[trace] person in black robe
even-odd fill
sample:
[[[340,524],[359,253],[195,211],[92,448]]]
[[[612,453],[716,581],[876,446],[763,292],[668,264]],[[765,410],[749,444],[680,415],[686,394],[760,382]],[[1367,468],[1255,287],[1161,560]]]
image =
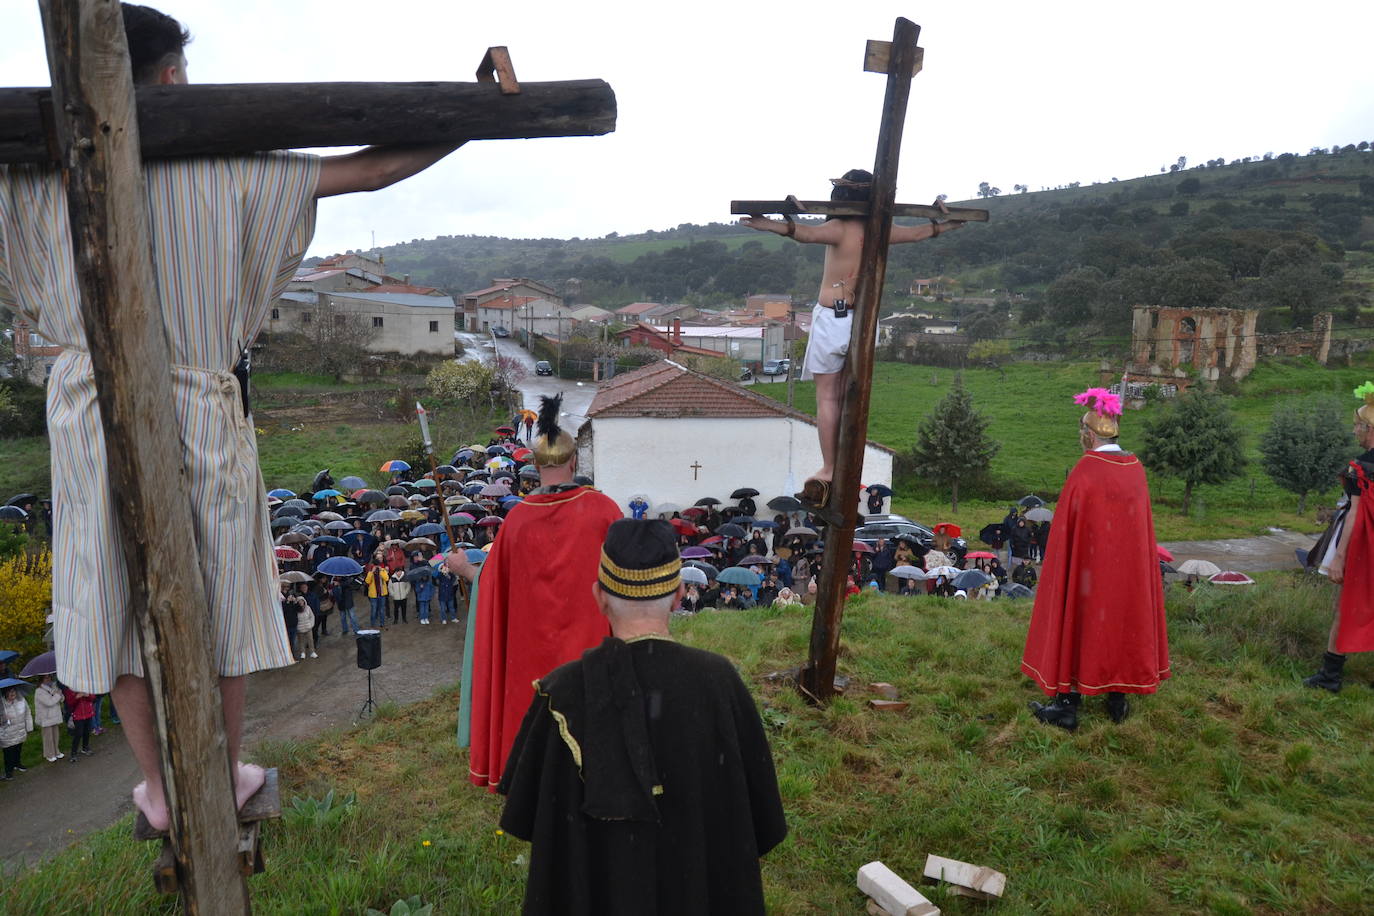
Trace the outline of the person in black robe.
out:
[[[612,916],[619,914],[761,914],[766,912],[758,859],[783,840],[787,830],[769,746],[751,695],[728,658],[675,643],[668,634],[667,617],[682,593],[674,531],[664,521],[622,519],[607,530],[596,597],[615,635],[537,682],[536,693],[515,742],[498,790],[508,797],[500,825],[509,834],[532,843],[523,913]]]

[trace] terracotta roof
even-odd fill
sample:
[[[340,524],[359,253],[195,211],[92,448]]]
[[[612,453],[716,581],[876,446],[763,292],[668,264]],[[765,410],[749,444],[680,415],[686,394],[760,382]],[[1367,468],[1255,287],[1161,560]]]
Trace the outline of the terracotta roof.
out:
[[[385,283],[375,287],[369,292],[404,293],[427,294],[432,294],[438,291],[436,287],[410,285],[403,283]]]
[[[755,394],[746,388],[693,371],[669,360],[662,360],[614,378],[601,386],[586,414],[589,420],[600,418],[707,418],[740,419],[786,417],[815,426],[815,419],[770,398]],[[870,440],[868,445],[896,454],[893,450]]]

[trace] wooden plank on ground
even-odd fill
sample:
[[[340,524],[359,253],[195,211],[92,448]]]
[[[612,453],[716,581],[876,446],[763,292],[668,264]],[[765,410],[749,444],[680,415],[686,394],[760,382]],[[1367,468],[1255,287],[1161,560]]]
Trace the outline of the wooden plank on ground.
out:
[[[957,886],[950,889],[957,894],[960,889],[968,889],[986,897],[999,898],[1004,894],[1006,879],[1005,875],[990,868],[929,854],[924,867],[924,877]]]
[[[940,910],[918,891],[880,861],[873,861],[859,868],[857,880],[858,888],[874,900],[884,911],[900,916],[939,916]]]

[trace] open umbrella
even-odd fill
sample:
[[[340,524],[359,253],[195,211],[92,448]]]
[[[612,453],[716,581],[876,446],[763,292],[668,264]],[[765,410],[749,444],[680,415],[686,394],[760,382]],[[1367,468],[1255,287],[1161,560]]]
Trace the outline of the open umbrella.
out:
[[[745,530],[737,524],[727,523],[716,529],[716,535],[723,537],[745,538],[747,535]]]
[[[341,538],[334,536],[326,535],[324,536],[318,536],[311,539],[311,543],[320,544],[336,544],[342,546],[347,546],[347,543]]]
[[[489,457],[494,456],[505,456],[509,454],[509,450],[503,446],[499,445],[493,445],[485,448],[485,452]]]
[[[423,521],[427,517],[425,513],[417,509],[407,509],[399,512],[401,520],[413,522]]]
[[[492,527],[500,525],[504,520],[501,516],[489,515],[477,521],[476,524],[483,527]]]
[[[1158,556],[1161,561],[1170,562],[1174,561],[1174,557],[1170,551],[1161,546],[1157,545],[1156,550]]]
[[[933,531],[938,534],[945,534],[953,538],[959,537],[963,531],[959,526],[952,523],[939,523],[934,527]]]
[[[0,680],[0,690],[6,689],[12,687],[22,689],[34,689],[34,685],[28,682],[14,678],[5,678]]]
[[[460,526],[471,525],[477,520],[474,516],[466,512],[456,512],[449,516],[449,520],[450,524]]]
[[[0,663],[8,662],[18,657],[19,653],[13,650],[0,650]]]
[[[697,519],[708,514],[709,510],[706,507],[694,506],[681,510],[679,514],[688,518]]]
[[[405,485],[398,484],[393,484],[384,491],[386,496],[407,496],[410,492]]]
[[[926,576],[928,579],[940,576],[944,576],[948,578],[952,578],[959,575],[962,571],[955,567],[951,566],[939,566],[926,571]]]
[[[285,518],[294,519],[299,519],[303,518],[305,514],[305,510],[299,507],[285,504],[276,509],[274,513],[274,518],[279,519]]]
[[[974,569],[969,569],[961,572],[952,579],[952,584],[957,588],[969,590],[981,587],[993,581],[993,578],[980,570]]]
[[[784,534],[784,538],[799,537],[807,539],[815,538],[819,536],[818,532],[813,529],[802,526],[789,528]]]
[[[327,558],[317,568],[317,572],[331,576],[350,576],[359,574],[363,571],[363,567],[351,558],[342,556]]]
[[[1027,495],[1018,500],[1018,505],[1024,508],[1037,508],[1045,505],[1045,501],[1040,497],[1033,495]]]
[[[716,578],[722,583],[750,587],[757,586],[761,581],[761,577],[756,573],[748,569],[738,566],[723,569]]]
[[[458,465],[467,461],[474,455],[474,451],[470,448],[465,448],[458,449],[453,455],[451,461],[451,465]]]
[[[303,558],[301,552],[290,546],[283,545],[274,547],[274,555],[278,560],[287,561],[298,561]]]
[[[338,521],[342,520],[343,516],[336,512],[332,511],[324,511],[316,514],[315,519],[325,523]]]
[[[327,522],[324,526],[326,530],[341,532],[351,531],[353,528],[351,523],[341,519],[339,520]]]
[[[694,568],[703,572],[711,579],[717,578],[719,574],[718,568],[714,565],[701,560],[690,560],[683,563],[683,568]]]
[[[746,557],[738,561],[737,565],[743,567],[748,567],[760,565],[770,566],[776,564],[776,560],[754,554]]]
[[[1037,507],[1026,512],[1025,517],[1028,520],[1034,522],[1046,522],[1052,520],[1054,512],[1044,507]]]
[[[424,523],[413,528],[411,532],[412,537],[425,537],[442,534],[444,530],[443,526],[436,523]]]
[[[383,504],[387,498],[386,494],[380,491],[372,489],[366,489],[353,494],[354,499],[360,504]]]
[[[401,517],[399,512],[389,509],[379,509],[369,514],[365,519],[370,523],[379,523],[400,521]]]
[[[397,459],[393,459],[385,462],[379,468],[380,472],[395,473],[410,470],[411,466],[405,461]]]
[[[718,535],[713,535],[703,539],[699,542],[699,546],[719,545],[723,542],[724,538]]]
[[[29,514],[19,507],[6,505],[0,508],[0,520],[19,522],[26,520]]]
[[[49,651],[36,656],[28,662],[20,672],[20,677],[34,677],[56,673],[55,652]]]
[[[1013,583],[1000,590],[1000,596],[1006,598],[1019,599],[1033,597],[1033,590],[1029,587],[1019,583]]]
[[[681,574],[682,581],[699,585],[704,585],[708,584],[708,578],[705,572],[697,567],[682,567]]]
[[[437,545],[433,540],[423,537],[414,537],[405,543],[405,548],[410,551],[425,549],[437,549]]]
[[[519,469],[518,476],[524,480],[539,480],[539,475],[538,468],[532,465]]]
[[[722,500],[712,497],[703,497],[695,502],[694,505],[699,506],[712,506],[720,504]]]
[[[408,508],[410,504],[408,497],[401,495],[388,496],[385,505],[390,508],[397,509],[401,509]]]
[[[684,559],[699,559],[708,558],[712,555],[710,550],[699,546],[684,547],[680,552],[680,556]]]
[[[288,489],[278,488],[268,491],[267,496],[285,500],[294,498],[296,494]]]
[[[853,542],[852,549],[853,553],[873,553],[875,552],[873,547],[865,542],[857,540]]]
[[[291,516],[285,516],[274,518],[269,526],[274,529],[288,529],[294,526],[296,522],[296,518]]]
[[[994,523],[986,526],[979,532],[979,539],[990,546],[1001,547],[1009,540],[1010,534],[1007,526],[1001,523]]]
[[[313,581],[313,577],[304,572],[295,570],[282,574],[279,578],[279,582],[288,583],[307,583]]]
[[[731,492],[730,499],[737,499],[751,498],[760,495],[758,490],[746,487],[744,488],[739,488]]]
[[[777,512],[787,513],[800,511],[802,507],[800,501],[791,496],[783,495],[769,500],[766,504],[767,507]]]
[[[16,495],[10,498],[5,505],[22,507],[25,504],[37,502],[38,498],[35,494],[24,492]]]
[[[1180,574],[1207,577],[1221,573],[1220,567],[1209,561],[1202,559],[1190,559],[1178,564],[1177,569]]]
[[[867,492],[876,494],[884,498],[892,496],[893,492],[890,488],[882,484],[874,484],[868,486],[866,489]]]
[[[491,483],[480,488],[478,495],[484,497],[501,497],[511,495],[510,487],[496,483]]]
[[[1167,562],[1161,559],[1159,562],[1159,566],[1162,574],[1177,574],[1178,570]]]
[[[338,486],[341,490],[349,491],[367,487],[367,482],[361,477],[351,475],[343,478],[339,481]]]
[[[284,507],[294,507],[306,510],[313,510],[311,503],[301,498],[297,497],[286,501],[283,504]]]
[[[292,531],[283,534],[276,539],[277,545],[291,545],[304,543],[308,542],[310,536],[304,533]],[[357,534],[365,534],[362,532],[357,532]]]
[[[995,559],[997,558],[995,554],[987,551],[977,551],[973,552],[970,552],[965,555],[965,559]]]
[[[1227,570],[1213,575],[1206,580],[1214,584],[1227,585],[1247,585],[1254,584],[1255,580],[1242,572]]]
[[[516,431],[514,428],[508,425],[504,425],[496,427],[495,432],[502,435],[514,435]]]
[[[331,488],[327,488],[315,492],[312,496],[312,500],[321,500],[344,495],[339,490]]]
[[[895,567],[891,570],[891,574],[897,578],[913,580],[924,580],[927,576],[925,572],[918,567],[907,565],[903,565]]]
[[[422,489],[432,489],[437,487],[437,483],[433,478],[425,477],[418,480],[414,483],[415,486]]]
[[[696,533],[696,526],[688,520],[680,518],[670,519],[670,523],[675,530],[682,534],[690,535]]]
[[[533,450],[526,448],[520,448],[511,453],[510,457],[519,462],[525,462],[530,460],[533,456]]]
[[[756,523],[755,517],[744,515],[736,515],[731,520],[731,522],[742,527],[753,527]]]

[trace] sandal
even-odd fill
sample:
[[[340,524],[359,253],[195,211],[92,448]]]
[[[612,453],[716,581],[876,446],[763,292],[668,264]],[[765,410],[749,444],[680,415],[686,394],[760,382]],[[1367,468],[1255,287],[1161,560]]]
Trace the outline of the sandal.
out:
[[[834,527],[843,527],[844,519],[840,513],[828,507],[831,494],[831,482],[809,477],[804,483],[802,490],[794,495],[804,509]]]

